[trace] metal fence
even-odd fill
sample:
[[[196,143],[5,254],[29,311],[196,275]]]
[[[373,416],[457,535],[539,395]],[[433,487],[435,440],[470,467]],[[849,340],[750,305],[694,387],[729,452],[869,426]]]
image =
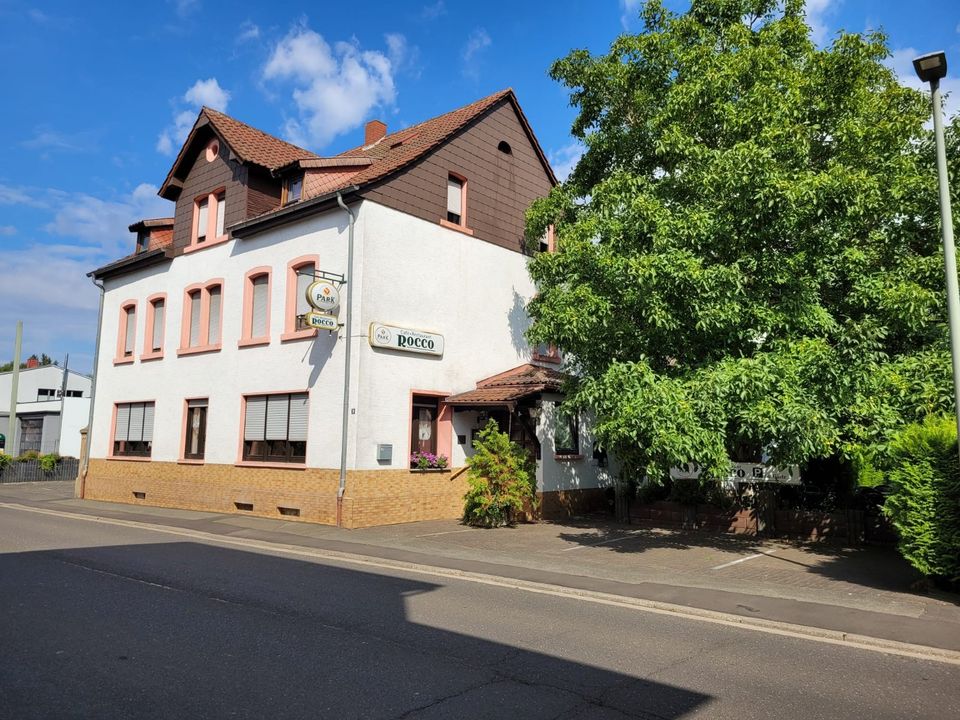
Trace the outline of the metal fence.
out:
[[[15,483],[45,481],[73,480],[77,477],[79,469],[79,460],[75,458],[62,458],[52,471],[43,471],[36,460],[31,460],[19,462],[13,462],[0,470],[0,483]]]

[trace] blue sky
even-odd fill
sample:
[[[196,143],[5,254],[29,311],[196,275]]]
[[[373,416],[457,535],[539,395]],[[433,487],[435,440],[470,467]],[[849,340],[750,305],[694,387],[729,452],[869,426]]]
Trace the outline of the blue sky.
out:
[[[550,63],[576,47],[602,53],[619,33],[637,29],[637,0],[466,3],[453,0],[346,3],[259,3],[247,1],[175,0],[152,2],[53,2],[28,5],[16,0],[0,1],[0,363],[12,356],[14,321],[25,320],[24,354],[45,352],[60,360],[69,351],[73,368],[91,369],[98,297],[85,272],[133,250],[127,225],[140,218],[171,214],[170,206],[155,194],[201,104],[215,106],[248,123],[321,152],[336,152],[360,143],[364,121],[379,117],[394,130],[446,111],[507,86],[513,87],[534,129],[560,175],[565,174],[580,152],[568,133],[574,115],[564,90],[546,76]],[[905,82],[914,83],[908,60],[919,52],[946,49],[956,77],[960,75],[960,4],[943,0],[809,0],[808,10],[815,40],[825,44],[837,30],[884,29],[891,38],[892,64]],[[960,83],[951,79],[944,88],[957,90],[950,107],[960,107]],[[683,0],[672,0],[671,7],[684,8]]]

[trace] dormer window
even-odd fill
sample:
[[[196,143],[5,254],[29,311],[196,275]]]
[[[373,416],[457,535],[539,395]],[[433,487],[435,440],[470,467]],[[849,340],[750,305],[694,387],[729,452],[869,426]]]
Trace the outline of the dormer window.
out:
[[[137,236],[136,253],[146,252],[149,246],[150,236],[149,232],[145,230],[141,230]]]
[[[204,198],[197,203],[196,222],[196,242],[201,243],[205,242],[207,238],[207,230],[209,215],[209,203],[208,198]]]
[[[296,175],[288,178],[285,183],[284,194],[284,205],[296,203],[301,199],[303,182],[303,175]]]
[[[189,252],[221,243],[229,239],[225,224],[226,194],[224,187],[196,197],[193,204],[193,223],[190,246],[186,247],[184,252]]]

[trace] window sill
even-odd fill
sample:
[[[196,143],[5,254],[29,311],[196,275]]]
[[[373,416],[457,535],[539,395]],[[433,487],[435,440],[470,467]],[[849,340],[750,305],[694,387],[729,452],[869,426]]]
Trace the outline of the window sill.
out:
[[[532,360],[535,361],[557,364],[561,364],[561,358],[558,356],[543,355],[537,354],[532,354]]]
[[[130,357],[114,358],[113,363],[115,366],[120,365],[130,364],[134,363],[135,359],[133,356]]]
[[[582,461],[585,457],[581,454],[556,454],[554,457],[555,461],[560,462],[573,462]]]
[[[453,223],[443,218],[441,218],[439,222],[441,226],[450,229],[463,233],[470,236],[474,236],[474,231],[471,229],[465,226]]]
[[[150,462],[152,461],[152,457],[134,456],[117,456],[111,455],[106,457],[107,460],[116,461]]]
[[[221,344],[216,345],[200,346],[196,347],[180,348],[176,351],[178,356],[217,352],[221,350]]]
[[[219,245],[225,243],[230,239],[228,234],[218,238],[200,243],[195,243],[184,247],[183,252],[184,254],[188,254]]]
[[[412,467],[408,470],[412,473],[422,474],[433,473],[447,473],[451,472],[451,468],[418,468]]]
[[[205,464],[205,459],[189,459],[181,458],[177,460],[177,464],[186,465],[201,465]]]
[[[276,469],[301,470],[307,470],[306,463],[263,462],[255,461],[239,461],[235,463],[235,467],[269,468]]]
[[[144,362],[162,359],[164,355],[163,352],[154,352],[150,353],[145,353],[140,356],[140,361]]]
[[[263,338],[254,338],[242,339],[238,341],[238,348],[270,345],[270,337],[265,337]]]
[[[311,339],[317,337],[319,331],[315,328],[310,328],[308,329],[283,333],[280,338],[282,342],[286,342],[307,339]]]

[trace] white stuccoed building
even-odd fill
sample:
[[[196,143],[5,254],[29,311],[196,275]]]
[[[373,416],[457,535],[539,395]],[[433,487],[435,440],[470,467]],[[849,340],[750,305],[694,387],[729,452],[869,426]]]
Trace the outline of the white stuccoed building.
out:
[[[550,516],[603,504],[609,480],[604,454],[596,452],[587,426],[575,418],[558,418],[562,377],[557,352],[534,353],[523,336],[530,322],[524,308],[535,292],[526,268],[530,255],[523,236],[524,209],[553,186],[554,176],[511,90],[390,135],[377,120],[368,124],[365,145],[334,157],[320,157],[204,108],[160,192],[177,204],[173,218],[137,222],[137,253],[90,273],[105,288],[89,459],[79,487],[86,498],[290,517],[351,527],[459,516],[466,484],[464,468],[475,432],[491,417],[535,456],[542,513]],[[352,332],[317,330],[305,326],[307,284],[329,278],[342,296],[337,322],[346,324],[346,297],[352,290]],[[351,344],[351,359],[345,483],[340,478],[344,374],[347,343]],[[433,470],[412,467],[411,453],[445,456],[447,467]],[[352,213],[354,262],[347,262]]]

